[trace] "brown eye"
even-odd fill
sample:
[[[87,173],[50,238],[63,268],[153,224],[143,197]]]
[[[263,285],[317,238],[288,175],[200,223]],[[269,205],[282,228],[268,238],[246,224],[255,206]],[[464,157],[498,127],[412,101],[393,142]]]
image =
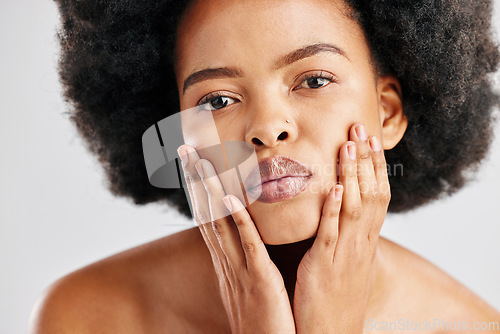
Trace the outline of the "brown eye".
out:
[[[216,94],[214,95],[210,95],[203,99],[202,100],[202,101],[198,104],[202,106],[207,110],[216,111],[224,108],[228,105],[236,102],[237,100],[234,99],[227,96],[219,95],[220,94]]]
[[[310,77],[312,78],[307,78],[303,81],[299,87],[303,88],[307,88],[314,89],[321,88],[327,85],[333,81],[329,79],[324,77]]]
[[[336,77],[332,74],[328,72],[321,71],[319,72],[307,75],[299,82],[301,83],[292,90],[295,90],[304,88],[309,89],[317,89],[322,88],[328,85],[333,82],[337,82]]]
[[[228,98],[226,97],[221,96],[219,97],[218,97],[209,101],[208,103],[210,106],[211,107],[216,110],[221,109],[228,105]]]

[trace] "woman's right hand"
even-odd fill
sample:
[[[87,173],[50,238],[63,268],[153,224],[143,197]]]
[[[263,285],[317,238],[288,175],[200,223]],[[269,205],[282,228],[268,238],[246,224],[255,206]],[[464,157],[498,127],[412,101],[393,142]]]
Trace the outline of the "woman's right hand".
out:
[[[232,206],[232,211],[223,204],[224,190],[212,164],[207,159],[201,159],[195,149],[188,145],[183,145],[177,149],[183,164],[184,173],[193,208],[193,216],[209,249],[218,279],[223,304],[229,319],[232,333],[295,333],[295,324],[289,300],[281,274],[270,258],[256,227],[247,210],[236,196],[228,195]]]

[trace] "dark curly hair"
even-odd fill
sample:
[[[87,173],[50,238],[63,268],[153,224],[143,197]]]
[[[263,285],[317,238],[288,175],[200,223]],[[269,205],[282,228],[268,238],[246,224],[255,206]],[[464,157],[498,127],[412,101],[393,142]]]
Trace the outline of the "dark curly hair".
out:
[[[460,0],[376,0],[345,0],[353,10],[353,17],[364,29],[378,73],[392,73],[402,82],[404,112],[408,120],[408,127],[401,141],[392,149],[385,152],[388,165],[404,165],[404,175],[389,175],[392,197],[388,211],[400,212],[412,209],[460,189],[467,180],[467,171],[475,171],[487,153],[492,137],[493,111],[499,100],[489,81],[488,74],[496,70],[499,60],[498,48],[492,39],[491,23],[492,1]],[[61,49],[59,72],[66,100],[71,103],[70,117],[85,140],[90,151],[96,155],[106,171],[110,190],[113,194],[130,198],[137,204],[165,201],[186,217],[192,219],[184,189],[160,189],[149,184],[142,153],[142,134],[152,124],[179,110],[178,92],[174,72],[174,48],[179,20],[191,0],[106,0],[57,0],[61,17],[61,28],[58,33]]]

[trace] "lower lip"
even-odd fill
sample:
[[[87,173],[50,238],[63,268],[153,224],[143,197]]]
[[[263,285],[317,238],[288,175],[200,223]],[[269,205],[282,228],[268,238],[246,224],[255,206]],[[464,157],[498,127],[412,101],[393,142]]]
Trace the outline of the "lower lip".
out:
[[[291,198],[297,195],[303,191],[309,184],[311,179],[311,175],[307,176],[302,176],[286,177],[263,183],[262,186],[258,186],[252,189],[255,193],[258,189],[262,189],[260,196],[257,199],[258,201],[266,203],[273,203],[283,201],[287,199]],[[250,189],[250,196],[252,192]]]

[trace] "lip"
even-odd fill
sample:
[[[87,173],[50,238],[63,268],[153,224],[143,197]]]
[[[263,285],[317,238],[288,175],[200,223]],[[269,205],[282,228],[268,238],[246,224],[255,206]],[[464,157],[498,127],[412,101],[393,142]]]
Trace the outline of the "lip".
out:
[[[246,180],[246,184],[250,185],[247,189],[249,195],[259,196],[256,200],[267,203],[272,203],[282,201],[294,197],[303,191],[310,182],[313,174],[310,169],[303,164],[296,160],[282,155],[271,157],[260,161],[258,167],[256,166],[249,175]]]

